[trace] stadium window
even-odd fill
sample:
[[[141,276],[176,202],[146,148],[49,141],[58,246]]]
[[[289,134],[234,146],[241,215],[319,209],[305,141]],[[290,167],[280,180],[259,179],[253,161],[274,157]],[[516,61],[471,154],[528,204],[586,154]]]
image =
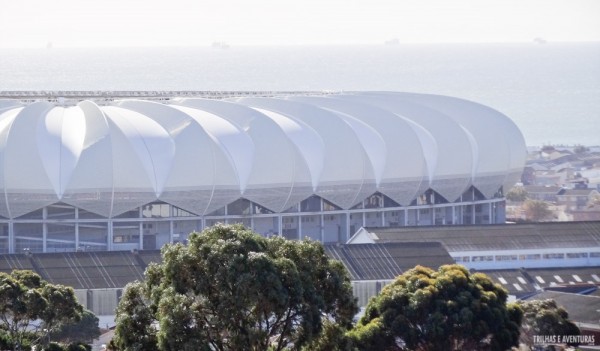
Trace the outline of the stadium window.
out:
[[[589,256],[591,257],[589,258],[596,258],[600,257],[600,252],[590,252]]]
[[[529,254],[525,255],[521,255],[519,256],[519,260],[537,260],[541,259],[541,256],[538,254]]]
[[[549,253],[547,254],[543,254],[543,258],[546,259],[564,259],[564,254],[560,253]]]
[[[588,257],[587,253],[581,252],[579,253],[567,253],[566,256],[569,259],[586,258]]]
[[[518,256],[516,255],[497,255],[496,257],[496,261],[508,261],[517,260],[518,258]]]

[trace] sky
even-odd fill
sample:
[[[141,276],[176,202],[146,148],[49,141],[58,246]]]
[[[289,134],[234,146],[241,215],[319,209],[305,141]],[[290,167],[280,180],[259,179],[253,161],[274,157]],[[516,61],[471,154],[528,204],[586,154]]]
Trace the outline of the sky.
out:
[[[0,47],[9,48],[44,47],[49,43],[57,47],[205,46],[218,41],[233,45],[288,45],[379,44],[396,37],[401,43],[497,42],[530,42],[537,37],[551,41],[600,41],[600,0],[220,0],[0,0]]]

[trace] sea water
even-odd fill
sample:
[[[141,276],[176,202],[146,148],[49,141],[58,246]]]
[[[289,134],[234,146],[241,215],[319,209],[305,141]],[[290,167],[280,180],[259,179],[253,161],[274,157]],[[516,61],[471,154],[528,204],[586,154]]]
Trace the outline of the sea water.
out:
[[[485,104],[509,116],[520,128],[528,145],[563,144],[600,145],[600,43],[523,43],[519,44],[431,44],[352,46],[289,46],[271,47],[231,46],[227,49],[203,47],[120,48],[69,49],[65,48],[39,49],[0,49],[0,90],[220,90],[295,91],[299,90],[366,91],[402,91],[451,95]]]

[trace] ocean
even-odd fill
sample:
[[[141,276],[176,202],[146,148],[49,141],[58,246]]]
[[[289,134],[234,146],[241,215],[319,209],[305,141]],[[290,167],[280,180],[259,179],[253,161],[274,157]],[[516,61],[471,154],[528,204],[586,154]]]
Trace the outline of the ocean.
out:
[[[544,44],[527,43],[517,44],[431,44],[351,46],[290,46],[272,47],[230,46],[227,50],[208,47],[115,48],[74,49],[70,48],[34,49],[0,49],[0,90],[199,90],[232,91],[239,90],[274,91],[320,90],[343,91],[401,91],[451,95],[485,104],[509,116],[520,127],[528,146],[555,145],[600,145],[600,43],[550,43]]]

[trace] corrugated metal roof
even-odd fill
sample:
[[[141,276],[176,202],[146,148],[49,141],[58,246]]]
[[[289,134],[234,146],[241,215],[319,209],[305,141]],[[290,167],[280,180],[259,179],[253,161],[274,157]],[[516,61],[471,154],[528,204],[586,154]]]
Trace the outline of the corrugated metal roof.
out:
[[[394,242],[430,242],[435,241],[443,243],[449,252],[464,251],[511,250],[561,248],[583,248],[600,247],[600,221],[588,221],[584,222],[561,222],[522,224],[476,225],[403,227],[387,228],[365,228],[370,233],[374,233],[373,240],[379,243]]]
[[[440,243],[436,242],[422,243],[414,243],[406,242],[404,243],[362,244],[344,245],[326,245],[325,250],[330,257],[341,261],[350,273],[352,280],[374,280],[393,279],[407,270],[412,268],[417,265],[427,266],[436,269],[441,265],[454,263],[453,259]]]

